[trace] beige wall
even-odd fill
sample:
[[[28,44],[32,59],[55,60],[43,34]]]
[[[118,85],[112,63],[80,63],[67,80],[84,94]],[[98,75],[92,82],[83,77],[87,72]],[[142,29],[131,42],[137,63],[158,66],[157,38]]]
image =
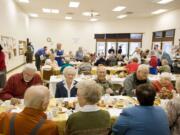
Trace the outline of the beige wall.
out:
[[[144,33],[143,40],[143,48],[151,48],[152,36],[152,32],[159,30],[171,29],[175,28],[176,30],[175,44],[177,44],[180,37],[180,9],[170,12],[166,13],[162,15],[149,18],[145,18],[141,19],[138,18],[134,19],[128,19],[128,18],[111,22],[110,21],[86,22],[58,20],[39,19],[29,18],[12,0],[0,0],[0,33],[2,35],[15,37],[18,40],[25,40],[29,36],[34,45],[36,50],[41,47],[45,45],[49,45],[49,48],[54,48],[56,43],[60,41],[63,45],[63,49],[67,52],[71,50],[71,51],[75,52],[78,46],[81,46],[87,50],[93,52],[95,51],[95,44],[94,33],[133,33],[140,32]],[[21,56],[18,56],[7,63],[8,69],[9,70],[23,63],[25,59]],[[53,38],[51,43],[46,42],[47,37]]]
[[[150,47],[151,41],[151,33],[149,32],[151,27],[150,19],[128,19],[120,20],[113,22],[89,22],[67,21],[49,20],[45,19],[30,19],[30,33],[33,44],[34,42],[35,48],[38,48],[48,44],[48,47],[55,47],[56,42],[61,42],[63,45],[63,49],[67,52],[71,50],[71,51],[75,51],[76,50],[78,46],[82,46],[85,49],[89,51],[94,52],[95,50],[95,43],[94,34],[97,33],[118,33],[139,32],[144,33],[143,42],[143,48],[148,48],[149,45]],[[46,38],[51,36],[53,43],[47,43]]]
[[[29,20],[28,16],[19,9],[16,5],[13,0],[0,0],[0,35],[12,37],[18,40],[26,40],[27,36],[27,34],[29,26]],[[7,64],[7,70],[10,70],[20,65],[24,62],[24,57],[22,56],[17,56],[10,60],[6,60]],[[7,59],[7,56],[6,57]]]

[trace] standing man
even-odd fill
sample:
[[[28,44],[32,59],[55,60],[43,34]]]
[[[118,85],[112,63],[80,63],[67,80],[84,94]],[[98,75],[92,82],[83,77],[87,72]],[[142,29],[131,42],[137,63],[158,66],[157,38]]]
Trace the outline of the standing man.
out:
[[[27,45],[27,50],[25,54],[26,58],[26,63],[32,63],[33,58],[34,48],[31,43],[30,41]]]
[[[120,46],[119,45],[118,54],[120,54],[121,56],[122,51],[122,47]]]
[[[38,71],[40,71],[41,60],[43,60],[44,59],[46,54],[47,48],[45,45],[44,47],[38,50],[37,51],[35,54],[35,63]]]

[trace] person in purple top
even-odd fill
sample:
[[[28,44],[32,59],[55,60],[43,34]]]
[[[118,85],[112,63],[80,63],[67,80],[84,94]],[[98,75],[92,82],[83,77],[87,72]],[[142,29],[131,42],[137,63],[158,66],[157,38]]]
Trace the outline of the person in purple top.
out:
[[[36,53],[35,54],[35,64],[37,68],[38,71],[40,71],[41,58],[45,57],[47,49],[47,47],[45,46],[42,48],[38,49]]]

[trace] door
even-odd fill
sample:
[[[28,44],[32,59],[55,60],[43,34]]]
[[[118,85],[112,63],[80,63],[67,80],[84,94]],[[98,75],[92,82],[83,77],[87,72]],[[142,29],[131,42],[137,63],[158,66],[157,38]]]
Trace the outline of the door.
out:
[[[103,56],[101,55],[105,56],[105,42],[97,42],[96,47],[96,52],[97,56]]]
[[[162,49],[163,53],[164,51],[171,55],[171,51],[173,43],[172,41],[165,41],[167,42],[162,42]]]
[[[127,57],[128,53],[128,42],[118,42],[118,49],[120,45],[122,49],[122,55],[126,55]]]
[[[116,54],[116,42],[107,42],[106,56],[110,56],[109,55],[108,51],[111,49],[113,49],[115,54]]]
[[[130,42],[129,47],[129,56],[132,56],[134,54],[135,50],[137,47],[141,48],[141,42]]]

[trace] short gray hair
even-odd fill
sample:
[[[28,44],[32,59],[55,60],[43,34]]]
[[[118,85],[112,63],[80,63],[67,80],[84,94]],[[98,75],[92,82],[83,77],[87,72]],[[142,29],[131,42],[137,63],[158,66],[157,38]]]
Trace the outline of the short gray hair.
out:
[[[172,81],[171,80],[171,74],[167,72],[163,72],[162,74],[161,72],[160,79],[164,79]]]
[[[29,63],[25,65],[23,69],[23,71],[30,70],[36,72],[37,70],[37,69],[34,64],[31,64]]]
[[[42,85],[35,85],[37,86],[32,86],[27,89],[24,96],[24,103],[25,107],[28,107],[36,109],[44,109],[43,106],[43,104],[47,102],[47,103],[49,102],[50,94],[49,89],[46,87]]]
[[[145,64],[142,64],[138,66],[137,72],[147,70],[145,71],[149,71],[149,66]]]
[[[84,97],[87,102],[91,104],[96,104],[100,99],[102,95],[102,92],[103,88],[93,80],[84,80],[86,81],[82,81],[77,84],[78,92],[79,94],[80,92],[80,95]]]
[[[69,66],[65,68],[63,72],[63,74],[64,76],[68,74],[72,74],[76,75],[77,72],[75,68],[70,66]]]

